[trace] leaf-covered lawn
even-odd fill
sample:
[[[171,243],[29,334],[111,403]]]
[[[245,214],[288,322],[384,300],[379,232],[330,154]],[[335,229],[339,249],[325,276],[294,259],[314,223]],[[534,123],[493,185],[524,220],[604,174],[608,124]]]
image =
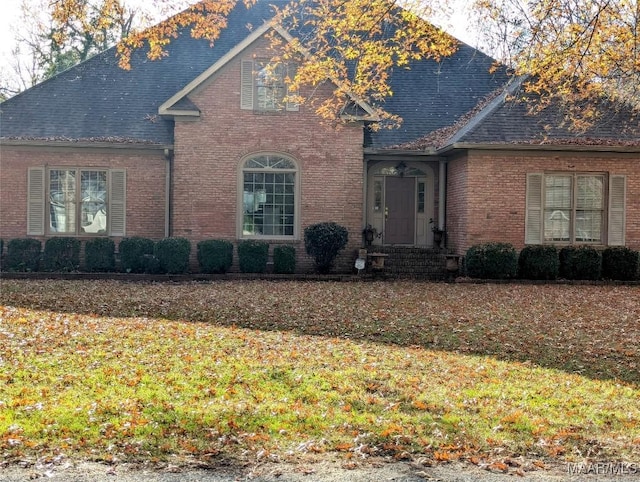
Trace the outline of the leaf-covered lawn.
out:
[[[640,287],[584,286],[454,285],[419,283],[316,283],[248,281],[172,284],[140,284],[111,281],[2,281],[0,289],[0,453],[4,458],[50,456],[62,453],[102,460],[141,458],[158,461],[170,455],[209,457],[265,457],[310,452],[341,452],[345,458],[387,454],[400,458],[421,454],[433,460],[464,458],[475,462],[513,456],[637,460],[640,453]]]

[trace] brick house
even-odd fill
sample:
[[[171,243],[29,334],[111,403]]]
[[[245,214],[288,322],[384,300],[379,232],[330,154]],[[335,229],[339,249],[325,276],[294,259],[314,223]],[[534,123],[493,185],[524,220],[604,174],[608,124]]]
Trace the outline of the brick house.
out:
[[[293,65],[266,66],[273,54],[267,37],[272,30],[286,38],[288,33],[266,21],[272,16],[268,2],[258,2],[250,11],[239,8],[229,16],[229,26],[213,46],[184,34],[169,44],[167,57],[149,62],[142,51],[134,54],[131,71],[121,70],[111,49],[0,104],[0,238],[35,237],[42,240],[61,235],[88,239],[93,236],[161,238],[171,236],[187,237],[194,245],[202,239],[259,239],[296,246],[299,271],[311,270],[302,242],[304,227],[322,221],[334,221],[348,228],[351,240],[342,267],[347,270],[354,250],[362,245],[362,229],[370,224],[376,231],[375,245],[433,247],[433,226],[446,230],[446,248],[461,255],[474,243],[506,240],[520,249],[527,243],[590,243],[598,246],[624,245],[640,249],[640,125],[621,114],[613,114],[580,137],[561,127],[561,112],[526,113],[526,105],[509,100],[519,86],[502,70],[492,72],[492,59],[463,43],[454,55],[441,61],[415,62],[409,70],[395,70],[392,80],[394,95],[385,102],[385,109],[403,118],[400,129],[375,131],[369,128],[376,120],[369,105],[355,102],[341,125],[328,125],[307,105],[282,104],[286,88],[281,80]],[[320,98],[331,93],[329,81],[313,94]]]

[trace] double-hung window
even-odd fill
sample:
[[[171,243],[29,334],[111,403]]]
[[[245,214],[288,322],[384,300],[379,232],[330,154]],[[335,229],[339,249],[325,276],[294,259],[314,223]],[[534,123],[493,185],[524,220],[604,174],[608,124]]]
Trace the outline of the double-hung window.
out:
[[[527,180],[526,242],[530,244],[544,243],[565,244],[597,244],[624,245],[624,221],[625,177],[603,173],[574,173],[552,172],[540,174],[529,174]]]
[[[124,235],[124,222],[125,174],[123,170],[116,170],[89,168],[42,168],[29,169],[29,185],[28,234],[41,235],[107,235],[120,236]]]
[[[292,238],[296,236],[298,170],[295,162],[288,158],[277,155],[259,155],[248,158],[243,164],[241,173],[242,191],[242,206],[241,233],[243,237],[261,237]]]
[[[296,111],[300,109],[297,103],[292,102],[290,98],[295,96],[295,93],[290,91],[287,86],[288,82],[295,76],[295,64],[289,63],[275,63],[268,60],[243,60],[241,67],[241,108],[265,113],[285,111]]]

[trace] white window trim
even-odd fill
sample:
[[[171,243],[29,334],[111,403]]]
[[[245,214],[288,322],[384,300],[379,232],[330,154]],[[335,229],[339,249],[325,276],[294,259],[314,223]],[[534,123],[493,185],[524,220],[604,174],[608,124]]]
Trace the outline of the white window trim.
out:
[[[113,169],[98,167],[59,166],[41,166],[28,169],[28,177],[27,235],[32,235],[52,237],[60,236],[81,237],[102,237],[106,236],[121,237],[125,236],[126,218],[126,171],[122,169]],[[50,206],[49,202],[50,174],[51,170],[99,171],[107,173],[107,202],[107,213],[106,228],[104,233],[87,233],[82,231],[79,223],[80,209],[76,209],[76,231],[64,233],[50,232]],[[76,208],[79,208],[79,203],[76,198]]]
[[[301,231],[301,182],[302,172],[300,164],[296,159],[289,155],[280,152],[268,151],[263,151],[250,154],[243,157],[238,164],[237,170],[236,233],[237,239],[248,239],[265,240],[286,241],[299,240]],[[293,235],[247,235],[243,233],[244,217],[244,172],[260,172],[260,169],[245,168],[246,162],[252,159],[261,156],[272,156],[281,157],[290,161],[296,166],[295,171],[291,170],[283,170],[282,172],[295,172],[294,199],[294,226]],[[262,172],[277,172],[277,170],[266,170]]]
[[[285,101],[283,107],[279,109],[259,109],[257,103],[257,63],[269,62],[269,59],[246,59],[241,61],[241,109],[246,110],[251,110],[256,113],[265,114],[274,114],[299,111],[299,104],[294,102]],[[282,62],[286,71],[285,76],[290,78],[295,75],[296,64],[292,62]],[[295,96],[298,92],[291,91],[285,81],[285,99],[291,96]]]
[[[526,180],[525,244],[545,244],[563,246],[567,245],[624,246],[625,242],[626,192],[626,176],[604,172],[584,172],[548,171],[536,173],[528,173]],[[570,228],[572,238],[568,241],[548,241],[544,239],[544,225],[545,199],[544,182],[546,176],[572,176],[572,209],[575,213],[576,192],[575,187],[576,179],[580,176],[600,176],[604,177],[603,208],[603,223],[601,240],[593,242],[575,240],[575,215]]]

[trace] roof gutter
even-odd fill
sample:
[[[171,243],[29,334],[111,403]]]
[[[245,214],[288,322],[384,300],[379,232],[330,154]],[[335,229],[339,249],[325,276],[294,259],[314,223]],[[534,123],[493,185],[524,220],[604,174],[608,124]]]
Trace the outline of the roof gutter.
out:
[[[77,141],[73,140],[58,140],[36,139],[0,139],[0,143],[3,147],[10,146],[22,147],[63,148],[96,149],[112,149],[127,150],[150,151],[160,151],[164,152],[166,149],[173,150],[174,146],[171,144],[162,144],[138,142],[118,141],[111,142],[99,141],[94,142],[82,140]]]
[[[640,144],[635,146],[613,145],[595,145],[563,144],[529,144],[489,143],[469,143],[461,142],[451,144],[437,150],[437,154],[442,155],[447,155],[456,150],[504,150],[519,151],[572,152],[601,152],[624,153],[640,153]]]

